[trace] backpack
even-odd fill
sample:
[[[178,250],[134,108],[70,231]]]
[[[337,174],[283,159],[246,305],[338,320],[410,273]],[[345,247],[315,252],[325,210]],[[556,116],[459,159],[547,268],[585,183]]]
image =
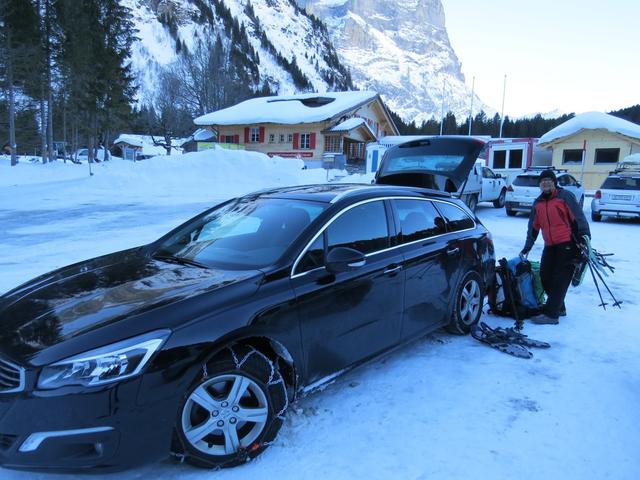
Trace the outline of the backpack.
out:
[[[536,292],[534,274],[530,263],[517,257],[508,261],[504,258],[500,259],[495,268],[495,275],[493,284],[489,285],[487,293],[489,308],[489,312],[496,315],[511,317],[519,320],[530,317],[540,312],[541,303]]]

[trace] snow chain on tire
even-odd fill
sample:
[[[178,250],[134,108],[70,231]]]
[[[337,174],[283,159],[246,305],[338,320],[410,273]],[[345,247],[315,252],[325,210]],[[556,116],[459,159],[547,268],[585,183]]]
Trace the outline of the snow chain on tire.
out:
[[[170,455],[181,463],[186,461],[200,467],[217,470],[238,465],[246,462],[258,455],[273,442],[284,420],[289,404],[287,388],[286,384],[274,361],[252,346],[239,344],[228,347],[202,365],[202,375],[196,380],[195,384],[199,384],[211,376],[208,365],[219,361],[231,360],[238,371],[242,372],[243,365],[253,356],[257,356],[268,365],[270,371],[265,383],[270,392],[272,388],[276,391],[272,394],[268,392],[269,403],[268,407],[270,411],[278,407],[273,404],[273,400],[278,398],[278,393],[284,399],[281,408],[271,416],[270,420],[266,423],[259,437],[269,439],[265,441],[257,441],[245,448],[241,448],[225,460],[213,462],[201,456],[190,453],[190,449],[181,435],[176,432]]]

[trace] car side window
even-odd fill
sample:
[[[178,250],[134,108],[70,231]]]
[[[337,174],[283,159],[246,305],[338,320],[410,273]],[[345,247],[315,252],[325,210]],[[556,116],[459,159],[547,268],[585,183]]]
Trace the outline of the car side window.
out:
[[[470,217],[460,208],[454,205],[448,203],[438,202],[437,204],[437,208],[441,213],[447,222],[449,231],[457,231],[474,228],[475,224],[474,220]]]
[[[568,176],[564,175],[558,178],[558,184],[561,186],[568,186],[570,185],[570,181]]]
[[[430,201],[424,200],[407,200],[394,200],[393,203],[395,209],[400,223],[401,237],[401,243],[407,243],[446,233],[445,221]]]
[[[389,247],[390,243],[386,212],[383,201],[372,201],[354,207],[344,212],[327,228],[328,242],[328,251],[337,247],[345,247],[355,249],[366,254],[381,250]]]
[[[483,178],[488,178],[490,179],[495,178],[495,174],[488,168],[487,167],[483,167]]]

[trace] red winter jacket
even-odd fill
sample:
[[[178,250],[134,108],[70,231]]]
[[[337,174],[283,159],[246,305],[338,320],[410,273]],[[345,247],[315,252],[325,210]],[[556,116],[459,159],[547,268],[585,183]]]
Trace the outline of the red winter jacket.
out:
[[[572,233],[580,239],[584,235],[590,236],[589,226],[585,216],[572,193],[560,188],[558,188],[548,196],[540,195],[534,202],[528,225],[527,239],[523,250],[528,252],[532,247],[541,229],[546,247],[573,241]]]

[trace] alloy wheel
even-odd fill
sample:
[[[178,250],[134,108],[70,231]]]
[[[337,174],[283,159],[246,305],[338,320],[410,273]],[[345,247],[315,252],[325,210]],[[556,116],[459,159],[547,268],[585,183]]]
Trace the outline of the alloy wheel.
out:
[[[214,377],[200,384],[190,395],[184,405],[181,418],[182,428],[186,439],[193,447],[206,454],[216,456],[231,455],[249,446],[258,438],[265,428],[269,414],[269,407],[266,395],[257,383],[246,376],[234,374],[227,374]]]
[[[464,325],[472,325],[477,318],[482,302],[480,285],[478,283],[475,278],[470,278],[464,285],[461,291],[459,302],[459,317]]]

